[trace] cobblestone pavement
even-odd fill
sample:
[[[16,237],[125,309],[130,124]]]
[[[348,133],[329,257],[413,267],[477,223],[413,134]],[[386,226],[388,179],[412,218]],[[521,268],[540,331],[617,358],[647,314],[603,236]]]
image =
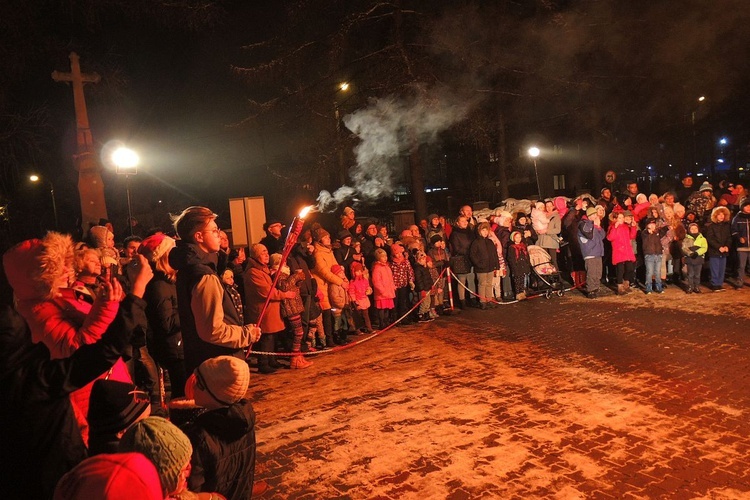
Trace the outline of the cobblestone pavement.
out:
[[[267,480],[272,488],[261,498],[350,498],[354,499],[577,498],[691,498],[722,499],[750,498],[750,388],[746,376],[750,368],[750,289],[688,296],[672,287],[661,296],[639,294],[588,300],[573,292],[547,300],[539,298],[487,311],[474,309],[430,323],[396,328],[353,348],[314,358],[315,365],[307,370],[253,377],[258,419],[258,464],[255,478]]]

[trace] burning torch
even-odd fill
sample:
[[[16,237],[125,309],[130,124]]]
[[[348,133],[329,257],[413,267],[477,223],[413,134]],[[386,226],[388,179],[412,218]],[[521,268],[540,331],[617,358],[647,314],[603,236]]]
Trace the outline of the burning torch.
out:
[[[298,238],[302,231],[306,217],[315,206],[311,205],[303,208],[297,216],[293,220],[290,226],[282,254],[281,260],[279,264],[279,270],[276,274],[272,283],[271,290],[275,289],[281,274],[280,270],[284,266],[291,251],[297,242]],[[269,292],[257,321],[259,328],[270,301],[271,293]]]

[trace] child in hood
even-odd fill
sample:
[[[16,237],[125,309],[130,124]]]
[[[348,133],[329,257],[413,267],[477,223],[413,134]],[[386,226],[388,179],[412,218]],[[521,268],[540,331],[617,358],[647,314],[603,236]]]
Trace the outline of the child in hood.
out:
[[[305,309],[300,292],[300,284],[305,279],[304,272],[299,268],[294,274],[290,274],[290,268],[286,265],[279,267],[282,257],[279,253],[270,255],[270,268],[272,276],[279,271],[281,274],[276,285],[279,290],[286,292],[293,291],[296,295],[292,298],[282,298],[280,307],[281,315],[286,321],[293,332],[292,352],[294,353],[291,360],[290,368],[295,369],[302,369],[310,367],[313,363],[305,359],[301,352],[301,345],[304,334],[301,315]]]
[[[685,263],[687,267],[687,286],[686,293],[701,293],[699,287],[701,270],[704,263],[704,257],[708,249],[708,244],[704,236],[701,234],[699,225],[696,222],[689,224],[687,234],[682,244],[682,250],[685,256]]]
[[[549,218],[547,215],[545,208],[545,204],[541,201],[537,201],[531,211],[531,223],[534,230],[537,234],[546,234],[547,228],[549,224]]]
[[[340,344],[345,344],[348,331],[350,330],[350,322],[353,322],[351,314],[350,302],[352,301],[348,293],[349,285],[349,281],[346,277],[344,267],[338,264],[331,266],[331,272],[342,280],[341,284],[329,283],[329,299],[331,304],[334,317],[334,341]]]
[[[526,298],[526,286],[531,270],[530,259],[527,246],[524,242],[522,233],[518,231],[514,231],[511,235],[511,239],[512,243],[509,248],[507,254],[507,262],[510,269],[516,296],[516,300],[522,300]]]

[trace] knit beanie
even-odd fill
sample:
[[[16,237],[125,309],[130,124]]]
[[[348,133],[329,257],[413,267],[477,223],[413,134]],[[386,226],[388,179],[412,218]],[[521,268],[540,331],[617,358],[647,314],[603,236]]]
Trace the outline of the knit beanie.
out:
[[[147,237],[143,240],[138,250],[138,252],[146,257],[151,262],[155,262],[172,249],[176,243],[174,239],[161,233]]]
[[[206,360],[195,370],[196,380],[196,385],[194,389],[194,397],[197,405],[212,409],[224,406],[229,406],[241,400],[246,394],[249,386],[250,374],[249,367],[246,361],[237,357],[224,355]]]
[[[321,227],[320,227],[313,231],[313,238],[315,242],[320,242],[325,236],[329,236],[330,238],[330,234],[328,231]]]
[[[355,261],[353,261],[350,266],[350,270],[353,276],[357,271],[363,271],[364,269],[363,265],[359,262]]]
[[[704,181],[699,188],[698,192],[711,191],[712,193],[713,189],[708,181]]]
[[[102,248],[107,247],[107,241],[108,233],[112,234],[106,227],[102,226],[94,226],[89,229],[89,234],[91,242],[97,248]]]
[[[444,241],[441,235],[439,234],[435,234],[431,236],[430,240],[430,244],[433,245],[438,242]]]
[[[340,241],[344,240],[344,239],[352,237],[352,235],[350,231],[346,229],[341,229],[337,234],[337,239]]]
[[[519,231],[512,231],[510,235],[510,241],[511,243],[515,243],[515,235],[518,234],[522,236],[522,233]],[[523,242],[523,237],[522,240]]]
[[[596,214],[597,213],[597,209],[594,205],[594,207],[591,207],[587,208],[586,213],[587,217],[590,217]]]
[[[161,481],[162,488],[166,494],[172,494],[177,488],[181,471],[189,463],[192,453],[192,446],[188,437],[177,427],[166,419],[152,416],[137,423],[125,432],[120,442],[119,452],[138,452],[143,454],[155,465]]]
[[[87,417],[92,435],[103,435],[114,434],[127,428],[141,416],[149,406],[149,399],[145,393],[138,391],[134,385],[129,383],[113,380],[98,379],[94,382],[91,392]]]
[[[117,453],[115,454],[100,454],[83,461],[61,478],[55,489],[53,500],[88,500],[92,499],[111,500],[128,500],[132,499],[147,500],[159,500],[164,498],[158,473],[153,463],[141,453]]]

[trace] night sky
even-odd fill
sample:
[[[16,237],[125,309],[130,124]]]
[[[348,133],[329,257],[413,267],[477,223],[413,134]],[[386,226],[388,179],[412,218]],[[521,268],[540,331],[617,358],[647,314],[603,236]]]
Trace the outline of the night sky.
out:
[[[227,197],[266,195],[270,212],[286,218],[293,209],[278,196],[281,188],[285,200],[315,199],[319,190],[340,188],[334,145],[341,139],[348,167],[356,164],[359,139],[344,129],[343,139],[337,138],[333,111],[366,118],[374,99],[393,99],[402,112],[421,112],[426,122],[440,115],[433,134],[424,133],[424,148],[470,147],[490,152],[496,147],[495,116],[502,111],[506,123],[509,163],[532,138],[548,145],[574,145],[584,153],[598,144],[599,157],[581,155],[584,161],[609,163],[623,169],[689,161],[691,113],[697,110],[699,146],[706,158],[713,158],[712,141],[727,135],[737,162],[747,161],[750,131],[747,89],[750,82],[750,3],[740,0],[591,1],[434,2],[402,1],[400,14],[373,1],[187,1],[179,9],[147,1],[17,2],[0,5],[1,72],[0,89],[3,176],[0,194],[22,226],[23,215],[48,204],[47,197],[30,188],[24,178],[33,169],[54,181],[65,225],[74,223],[76,208],[76,175],[70,160],[75,138],[72,94],[68,86],[50,80],[52,70],[69,71],[68,54],[75,50],[81,57],[83,70],[101,73],[102,83],[86,88],[92,132],[99,146],[118,138],[141,153],[142,167],[132,186],[135,213],[172,212],[198,202],[225,212]],[[107,205],[113,220],[124,217],[124,182],[105,168]],[[342,96],[335,84],[346,79],[354,82],[351,94]],[[699,95],[707,96],[707,103],[697,106]]]

